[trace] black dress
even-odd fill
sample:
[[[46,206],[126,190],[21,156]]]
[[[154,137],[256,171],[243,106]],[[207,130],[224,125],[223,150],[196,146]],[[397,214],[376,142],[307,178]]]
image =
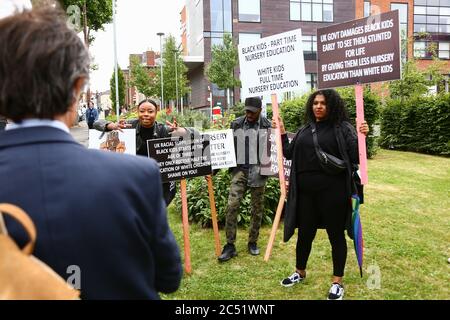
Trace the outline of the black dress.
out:
[[[311,130],[310,128],[300,133],[298,139],[295,140],[296,145],[294,147],[296,160],[295,164],[296,179],[301,215],[298,215],[297,223],[299,227],[308,228],[322,228],[344,230],[348,209],[349,201],[347,196],[348,192],[346,189],[346,175],[345,171],[336,175],[330,175],[325,173],[321,167],[315,151]],[[316,123],[318,142],[321,148],[326,152],[342,159],[335,134],[334,127],[329,121],[322,121]]]
[[[295,232],[295,228],[311,227],[324,228],[328,225],[340,225],[343,220],[348,231],[351,224],[351,208],[350,204],[351,188],[351,171],[350,167],[341,174],[335,176],[331,176],[322,171],[315,152],[312,137],[311,126],[307,124],[299,130],[290,144],[286,134],[282,136],[283,152],[286,159],[292,159],[293,165],[290,176],[289,191],[285,207],[284,228],[284,241],[287,242]],[[316,123],[319,144],[324,151],[352,163],[358,163],[358,147],[356,130],[350,123],[345,121],[335,126],[326,121],[321,123]]]

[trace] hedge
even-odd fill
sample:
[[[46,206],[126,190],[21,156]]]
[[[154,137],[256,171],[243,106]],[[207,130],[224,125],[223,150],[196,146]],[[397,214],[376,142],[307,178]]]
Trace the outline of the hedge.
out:
[[[399,100],[390,100],[382,112],[380,145],[385,148],[439,155],[446,156],[450,156],[450,94],[418,97],[408,100],[404,100],[403,103]]]

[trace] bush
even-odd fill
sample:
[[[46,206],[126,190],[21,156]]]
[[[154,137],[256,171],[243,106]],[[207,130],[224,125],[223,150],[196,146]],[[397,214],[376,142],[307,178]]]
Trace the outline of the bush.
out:
[[[283,102],[280,108],[280,112],[284,122],[286,130],[290,132],[295,132],[306,122],[305,113],[305,109],[308,97],[311,94],[309,93],[299,97]],[[374,132],[373,127],[377,120],[378,120],[380,107],[381,103],[378,97],[368,89],[365,87],[364,94],[364,106],[365,120],[369,123],[370,131],[368,138],[366,140],[368,152],[367,153],[368,157],[371,158],[376,154],[376,138],[370,134]],[[351,122],[355,127],[356,109],[356,104],[354,90],[353,88],[345,88],[337,90],[345,102]]]
[[[194,127],[202,131],[210,128],[211,123],[209,117],[205,113],[198,111],[187,109],[185,109],[183,115],[175,111],[168,115],[163,111],[158,112],[157,121],[161,123],[166,123],[166,121],[173,122],[175,117],[177,122],[180,126],[187,127]]]
[[[450,155],[450,94],[424,97],[416,97],[402,102],[399,100],[390,100],[387,104],[382,113],[380,145],[385,148],[395,149],[447,156]]]
[[[212,225],[207,183],[205,177],[200,177],[187,180],[188,207],[189,215],[189,220],[198,224],[204,227],[209,227]],[[228,197],[231,180],[231,174],[226,170],[220,170],[213,178],[213,182],[218,223],[221,225],[225,224]],[[264,203],[265,210],[262,221],[263,224],[271,224],[275,215],[280,195],[279,183],[277,179],[269,179],[266,185],[266,189]],[[242,200],[237,219],[239,225],[248,226],[251,218],[251,197],[249,192],[247,191]],[[174,201],[177,210],[181,213],[181,199],[179,191]]]

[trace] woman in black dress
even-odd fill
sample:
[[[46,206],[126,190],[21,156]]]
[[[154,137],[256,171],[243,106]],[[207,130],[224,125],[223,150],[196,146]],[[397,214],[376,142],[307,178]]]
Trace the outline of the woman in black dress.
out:
[[[352,191],[351,181],[352,165],[358,163],[358,150],[357,133],[351,124],[342,99],[335,90],[321,90],[312,94],[308,99],[306,111],[308,123],[299,130],[290,144],[283,123],[280,118],[280,130],[282,135],[283,153],[287,159],[292,159],[292,168],[288,196],[285,213],[284,241],[288,241],[295,232],[295,228],[299,228],[296,250],[296,269],[294,273],[281,281],[281,285],[288,287],[300,282],[305,279],[307,261],[310,254],[313,241],[318,228],[325,228],[332,248],[333,270],[332,284],[328,294],[328,300],[339,300],[343,298],[344,290],[342,283],[347,253],[345,230],[349,223],[349,216],[351,212],[350,198]],[[325,152],[342,160],[347,164],[346,169],[334,174],[327,173],[319,160],[313,138],[313,131],[315,131],[318,146]],[[365,121],[358,130],[366,136],[369,131],[368,125]]]

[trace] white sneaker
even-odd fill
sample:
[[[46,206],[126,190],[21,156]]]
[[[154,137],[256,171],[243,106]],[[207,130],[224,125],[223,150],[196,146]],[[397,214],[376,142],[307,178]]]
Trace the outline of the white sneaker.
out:
[[[344,288],[341,284],[337,283],[333,283],[329,291],[329,294],[327,300],[342,300],[344,295]]]
[[[285,287],[290,287],[297,283],[304,280],[305,278],[306,277],[302,277],[299,273],[295,272],[293,274],[286,278],[281,281],[280,284]]]

